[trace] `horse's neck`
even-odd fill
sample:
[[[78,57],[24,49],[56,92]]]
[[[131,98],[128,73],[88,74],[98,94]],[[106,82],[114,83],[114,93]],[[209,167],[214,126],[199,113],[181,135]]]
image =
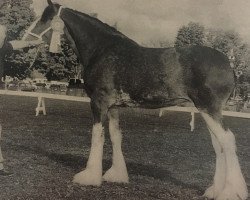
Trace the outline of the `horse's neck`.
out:
[[[70,34],[67,28],[64,28],[64,32],[66,36],[66,37],[68,40],[72,48],[78,57],[79,59],[80,57],[80,55],[75,42],[71,35]]]
[[[81,60],[83,65],[88,65],[89,60],[93,57],[96,52],[101,51],[107,47],[112,41],[113,40],[106,40],[106,39],[101,32],[97,32],[95,28],[90,26],[91,25],[86,16],[86,19],[78,14],[69,9],[65,9],[62,14],[61,17],[65,23],[65,25],[68,31],[66,31],[66,36],[71,42],[75,48],[73,48],[80,57],[80,61]]]

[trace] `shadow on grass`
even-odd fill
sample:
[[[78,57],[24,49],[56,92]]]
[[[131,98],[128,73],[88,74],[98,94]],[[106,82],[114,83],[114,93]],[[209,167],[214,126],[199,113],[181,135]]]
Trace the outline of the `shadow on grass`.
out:
[[[128,173],[131,174],[135,175],[139,175],[149,177],[163,181],[169,182],[175,184],[176,186],[180,186],[184,188],[197,190],[198,193],[202,194],[203,191],[199,186],[187,183],[182,182],[182,181],[175,178],[168,170],[160,168],[154,165],[147,165],[136,163],[131,162],[127,162]],[[69,167],[77,171],[79,171],[83,169],[86,165],[87,161],[88,158],[81,156],[69,154],[63,154],[52,152],[46,151],[43,149],[39,147],[31,147],[20,145],[15,145],[9,144],[13,150],[15,149],[19,151],[21,151],[19,150],[30,152],[39,155],[47,157],[51,160],[66,167]],[[106,171],[112,164],[111,160],[103,160],[103,170]]]

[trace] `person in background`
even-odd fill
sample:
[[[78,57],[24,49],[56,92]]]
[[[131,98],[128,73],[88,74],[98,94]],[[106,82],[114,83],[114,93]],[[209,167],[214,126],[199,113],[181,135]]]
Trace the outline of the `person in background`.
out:
[[[19,40],[9,41],[6,40],[7,36],[7,30],[5,26],[1,25],[0,26],[0,82],[2,81],[4,76],[5,58],[6,54],[10,53],[14,50],[22,49],[23,48],[30,47],[38,45],[42,43],[42,40],[26,41]],[[9,172],[8,172],[4,169],[3,162],[4,160],[2,155],[1,146],[0,147],[0,176],[8,176],[13,174]],[[0,126],[0,139],[1,141],[1,136],[2,128],[0,124]]]

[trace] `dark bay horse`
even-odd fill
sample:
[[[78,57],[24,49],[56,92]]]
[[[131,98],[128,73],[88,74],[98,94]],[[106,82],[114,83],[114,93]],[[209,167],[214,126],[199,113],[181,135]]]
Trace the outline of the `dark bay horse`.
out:
[[[206,122],[212,138],[212,143],[216,153],[216,169],[213,184],[205,191],[205,196],[211,199],[222,200],[235,200],[246,199],[248,194],[246,184],[241,171],[236,151],[235,139],[233,133],[222,124],[222,109],[234,88],[234,75],[227,57],[221,53],[211,48],[199,46],[193,46],[182,48],[146,48],[141,46],[113,28],[90,16],[68,8],[63,8],[48,0],[48,6],[44,11],[41,19],[33,29],[32,33],[39,34],[49,27],[54,17],[59,15],[65,24],[64,32],[72,45],[84,67],[84,77],[86,91],[91,100],[91,107],[93,114],[92,144],[87,165],[85,170],[75,175],[74,182],[84,185],[100,185],[103,180],[113,182],[128,182],[128,174],[121,147],[122,137],[119,127],[118,108],[122,107],[159,108],[177,105],[187,102],[193,102]],[[109,121],[109,130],[113,148],[113,163],[111,168],[102,176],[102,162],[104,139],[103,123],[107,117]]]

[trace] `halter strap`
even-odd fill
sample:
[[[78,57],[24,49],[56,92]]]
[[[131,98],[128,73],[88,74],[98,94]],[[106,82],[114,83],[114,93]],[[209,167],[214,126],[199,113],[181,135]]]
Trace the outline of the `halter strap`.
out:
[[[59,6],[61,7],[59,8],[57,16],[60,17],[62,10],[64,7],[63,6]]]
[[[22,39],[23,40],[25,40],[29,34],[30,35],[31,35],[38,38],[39,40],[40,38],[40,36],[38,34],[32,33],[32,29],[33,30],[40,19],[40,17],[38,17],[31,25],[28,29],[29,30],[26,30],[24,35]]]
[[[29,34],[30,35],[31,35],[37,38],[38,39],[42,39],[43,35],[44,35],[49,31],[52,29],[51,26],[42,32],[43,33],[37,34],[32,32],[32,31],[35,27],[37,23],[38,23],[41,18],[40,16],[37,20],[32,23],[32,24],[25,33],[22,39],[23,40],[25,40]],[[58,11],[57,16],[60,17],[62,10],[65,7],[61,6],[60,7]]]
[[[51,29],[52,29],[51,26],[48,28],[40,34],[40,38],[41,37],[45,34]]]

